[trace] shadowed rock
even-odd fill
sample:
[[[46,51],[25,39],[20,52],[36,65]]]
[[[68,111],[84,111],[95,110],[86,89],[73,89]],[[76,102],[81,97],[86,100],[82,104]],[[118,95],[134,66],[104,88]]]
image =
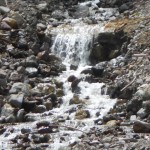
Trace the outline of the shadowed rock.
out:
[[[150,123],[148,123],[140,121],[135,121],[133,127],[134,132],[139,133],[150,133]]]

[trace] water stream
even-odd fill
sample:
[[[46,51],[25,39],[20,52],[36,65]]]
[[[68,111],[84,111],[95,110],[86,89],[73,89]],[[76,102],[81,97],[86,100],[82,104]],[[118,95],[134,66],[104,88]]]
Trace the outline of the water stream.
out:
[[[114,105],[116,101],[111,99],[106,95],[101,95],[101,88],[105,83],[89,83],[84,80],[88,75],[80,74],[83,70],[91,67],[90,64],[89,57],[93,43],[93,41],[100,32],[104,32],[104,28],[102,23],[89,25],[85,23],[80,19],[75,20],[71,20],[71,24],[61,25],[51,29],[48,34],[53,35],[53,44],[51,48],[52,53],[56,54],[57,56],[61,58],[67,69],[54,80],[57,80],[63,82],[63,85],[65,96],[62,96],[63,102],[59,108],[55,108],[43,114],[46,115],[36,114],[32,114],[36,119],[37,121],[42,120],[47,120],[51,122],[54,122],[58,120],[58,118],[64,119],[63,125],[70,126],[81,130],[85,132],[88,132],[90,128],[94,127],[95,125],[94,121],[99,118],[102,118]],[[83,133],[79,131],[70,131],[64,128],[60,128],[59,132],[51,134],[51,138],[54,141],[49,145],[48,150],[52,149],[57,150],[61,147],[64,147],[65,150],[68,145],[74,141],[78,141],[79,139],[78,137]],[[0,136],[0,141],[3,141],[5,147],[9,147],[7,141],[11,139],[20,133],[21,128],[29,128],[33,130],[36,124],[36,121],[32,123],[21,123],[12,127],[15,129],[14,133],[7,136],[6,133]],[[78,84],[80,91],[77,95],[82,102],[82,105],[72,104],[71,106],[69,103],[70,99],[75,95],[71,88],[71,83],[67,80],[70,75],[73,75],[82,80]],[[87,110],[90,116],[87,118],[79,120],[80,119],[75,119],[75,114],[78,109]],[[69,65],[73,65],[77,66],[77,70],[71,70]],[[61,143],[59,138],[63,136],[65,140]],[[68,112],[71,110],[75,110],[76,111]],[[108,15],[112,11],[108,11]],[[96,1],[95,0],[93,4],[94,6]],[[66,134],[66,136],[63,135]]]

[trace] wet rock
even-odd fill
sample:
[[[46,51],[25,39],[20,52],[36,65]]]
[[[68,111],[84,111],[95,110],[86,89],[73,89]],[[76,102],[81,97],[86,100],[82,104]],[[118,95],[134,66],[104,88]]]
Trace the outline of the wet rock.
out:
[[[64,93],[62,89],[57,89],[56,91],[56,95],[57,97],[61,97],[64,96]]]
[[[16,118],[18,122],[23,122],[25,113],[24,109],[20,109],[17,113],[17,114]]]
[[[75,104],[82,104],[83,103],[82,99],[81,101],[77,95],[74,95],[72,99],[71,99],[69,103],[70,105]]]
[[[32,136],[33,141],[35,144],[44,143],[48,143],[50,139],[50,136],[47,134],[43,135],[37,135],[39,136],[36,135]]]
[[[116,115],[110,114],[108,114],[104,116],[103,119],[103,120],[105,123],[110,121],[113,120],[118,120],[120,118]]]
[[[49,95],[50,99],[51,103],[52,102],[53,107],[55,107],[57,104],[57,99],[58,101],[56,94],[51,94]]]
[[[53,128],[51,127],[42,127],[38,129],[38,133],[43,134],[52,133],[53,132]]]
[[[145,122],[139,121],[135,121],[133,125],[133,128],[134,132],[139,133],[150,133],[150,124]]]
[[[39,87],[43,93],[46,94],[51,94],[55,92],[55,87],[52,85],[38,85],[38,89]]]
[[[76,79],[72,82],[71,86],[72,90],[72,92],[77,92],[77,94],[80,90],[78,86],[78,85],[81,80],[80,79]]]
[[[31,129],[27,128],[22,128],[21,131],[22,134],[30,134],[31,133]]]
[[[92,67],[91,70],[92,70],[92,74],[97,77],[102,77],[104,70],[104,68],[102,67]]]
[[[48,121],[40,121],[36,123],[37,127],[37,128],[44,127],[48,127],[50,124],[50,122]]]
[[[75,115],[75,119],[77,119],[81,120],[87,118],[91,117],[90,116],[90,114],[88,110],[77,110],[77,111]]]
[[[47,110],[45,106],[43,105],[38,105],[35,110],[36,113],[43,113]]]
[[[74,75],[70,75],[72,76],[69,76],[67,80],[69,81],[67,82],[72,82],[76,79],[77,79]]]
[[[25,121],[28,122],[32,122],[36,121],[36,117],[34,116],[32,115],[34,114],[29,114],[25,115]]]
[[[1,125],[3,123],[5,123],[5,116],[1,116],[3,117],[0,117],[0,121]]]
[[[47,101],[43,103],[45,106],[47,110],[51,110],[53,107],[53,105],[51,101]]]
[[[11,115],[5,118],[6,123],[15,123],[16,121],[16,117],[15,116],[11,114]]]
[[[11,94],[9,99],[9,103],[14,107],[17,108],[21,108],[22,106],[22,105],[24,98],[24,94],[20,93],[16,94]]]

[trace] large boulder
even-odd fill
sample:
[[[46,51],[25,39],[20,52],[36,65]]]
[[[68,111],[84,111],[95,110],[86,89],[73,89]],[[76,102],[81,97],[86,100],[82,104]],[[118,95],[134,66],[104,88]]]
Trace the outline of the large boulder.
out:
[[[141,121],[135,121],[133,127],[134,132],[139,133],[150,133],[150,123],[148,123]]]
[[[93,48],[91,52],[90,57],[92,63],[98,63],[100,61],[104,61],[112,59],[116,57],[120,54],[122,44],[125,42],[126,38],[125,34],[124,34],[123,30],[119,30],[121,31],[113,32],[115,31],[109,32],[111,31],[106,32],[108,31],[99,34],[93,45]]]

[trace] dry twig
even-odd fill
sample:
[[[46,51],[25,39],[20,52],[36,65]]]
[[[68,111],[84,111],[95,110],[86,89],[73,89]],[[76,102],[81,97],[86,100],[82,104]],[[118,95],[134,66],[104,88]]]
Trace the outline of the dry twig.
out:
[[[119,91],[123,92],[121,91],[123,91],[132,84],[133,84],[136,79],[136,76],[132,81]]]

